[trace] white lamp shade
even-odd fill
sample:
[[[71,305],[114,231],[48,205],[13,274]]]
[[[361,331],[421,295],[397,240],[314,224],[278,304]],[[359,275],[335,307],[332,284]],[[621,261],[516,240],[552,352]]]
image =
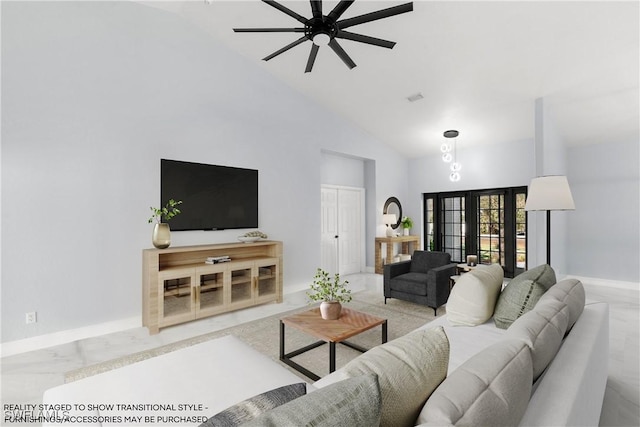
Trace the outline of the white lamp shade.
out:
[[[384,214],[383,217],[383,223],[387,225],[393,225],[397,223],[397,218],[395,214]]]
[[[532,179],[528,189],[528,193],[524,211],[538,211],[542,210],[546,211],[557,210],[575,210],[575,206],[566,176],[545,176]]]

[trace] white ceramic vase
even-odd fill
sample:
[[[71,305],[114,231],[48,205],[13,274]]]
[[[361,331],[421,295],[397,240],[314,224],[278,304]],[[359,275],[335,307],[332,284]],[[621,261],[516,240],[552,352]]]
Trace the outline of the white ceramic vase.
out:
[[[337,320],[340,316],[342,306],[340,302],[334,301],[323,301],[320,306],[321,317],[326,320]]]
[[[403,230],[403,234],[406,236],[408,236],[410,231],[410,229],[408,228],[404,228]]]

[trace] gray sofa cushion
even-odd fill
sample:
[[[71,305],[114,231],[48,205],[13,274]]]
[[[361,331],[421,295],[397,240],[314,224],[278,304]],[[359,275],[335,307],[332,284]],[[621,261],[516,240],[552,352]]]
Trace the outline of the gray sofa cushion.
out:
[[[346,427],[357,426],[376,426],[380,423],[381,396],[376,374],[368,374],[345,380],[315,391],[278,407],[255,418],[247,423],[243,424],[243,427],[267,427],[300,426],[331,427],[342,426]]]
[[[573,279],[566,279],[559,282],[553,286],[541,297],[539,302],[549,299],[554,299],[562,302],[566,304],[570,314],[569,319],[568,332],[571,329],[584,310],[585,302],[586,298],[583,284],[579,280]]]
[[[560,301],[549,299],[538,303],[535,308],[522,316],[513,323],[506,332],[505,337],[524,341],[530,348],[532,353],[534,382],[540,376],[557,353],[562,343],[569,321],[570,316],[568,307]]]
[[[417,420],[418,424],[434,426],[456,425],[463,426],[517,426],[528,406],[532,387],[532,360],[530,350],[524,342],[517,340],[502,340],[477,354],[456,369],[432,394],[424,406]]]
[[[541,297],[550,287],[556,283],[555,271],[548,264],[544,264],[524,272],[512,279],[499,296],[494,313],[494,321],[496,326],[502,329],[506,329],[519,317],[532,309]]]

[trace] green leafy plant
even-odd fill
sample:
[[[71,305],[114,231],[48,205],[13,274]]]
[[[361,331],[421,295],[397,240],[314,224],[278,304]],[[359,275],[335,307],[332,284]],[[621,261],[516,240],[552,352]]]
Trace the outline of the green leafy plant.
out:
[[[342,303],[350,302],[352,299],[351,290],[346,287],[349,282],[345,280],[341,283],[340,276],[337,272],[332,279],[329,274],[320,268],[318,268],[314,277],[313,283],[307,293],[308,298],[312,301],[322,301],[327,302],[334,301]]]
[[[182,204],[182,201],[175,201],[174,199],[170,199],[168,203],[163,208],[159,208],[149,207],[154,214],[148,219],[148,223],[156,222],[157,223],[161,223],[162,219],[168,221],[182,212],[175,206]]]
[[[409,229],[413,227],[413,221],[410,217],[404,216],[401,220],[402,227],[406,229]]]

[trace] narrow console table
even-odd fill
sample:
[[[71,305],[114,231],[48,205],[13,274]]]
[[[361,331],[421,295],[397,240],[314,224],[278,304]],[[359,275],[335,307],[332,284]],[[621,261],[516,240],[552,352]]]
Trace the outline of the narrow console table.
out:
[[[388,264],[392,258],[393,260],[394,252],[394,247],[396,243],[401,243],[401,253],[412,255],[414,250],[420,250],[420,240],[419,236],[400,236],[396,237],[375,237],[375,273],[379,274],[383,274],[382,248],[382,244],[386,244],[386,259]]]
[[[147,327],[151,334],[158,333],[160,328],[243,308],[270,302],[282,302],[282,242],[274,241],[260,241],[253,243],[233,243],[177,247],[172,247],[165,249],[143,249],[143,325]],[[206,258],[228,256],[230,261],[213,264],[205,264]]]

